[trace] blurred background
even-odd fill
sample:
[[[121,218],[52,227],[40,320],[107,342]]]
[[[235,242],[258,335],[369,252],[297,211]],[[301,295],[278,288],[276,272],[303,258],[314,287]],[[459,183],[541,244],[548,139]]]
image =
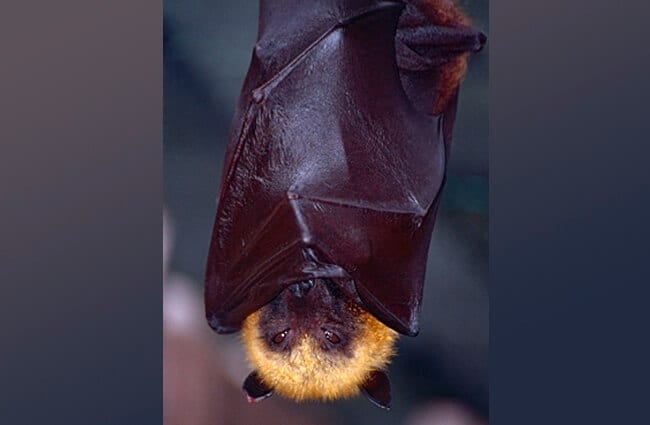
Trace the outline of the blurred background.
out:
[[[488,343],[489,339],[488,260],[488,47],[470,59],[469,70],[462,86],[447,182],[431,244],[421,319],[421,334],[415,338],[400,337],[398,354],[389,368],[393,389],[393,409],[388,413],[373,406],[363,397],[326,404],[290,402],[276,396],[256,405],[247,405],[240,387],[249,370],[236,335],[223,336],[213,333],[205,322],[202,295],[204,270],[214,217],[226,137],[239,93],[248,67],[257,31],[257,1],[164,0],[164,232],[164,348],[164,417],[166,425],[263,424],[436,424],[455,425],[488,423]],[[474,20],[474,24],[489,36],[488,0],[461,0],[456,3]]]

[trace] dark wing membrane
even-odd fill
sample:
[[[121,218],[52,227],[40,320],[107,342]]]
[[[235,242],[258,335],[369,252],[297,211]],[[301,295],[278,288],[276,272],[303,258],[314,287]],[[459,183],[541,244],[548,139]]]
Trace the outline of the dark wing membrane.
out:
[[[261,38],[253,58],[231,134],[206,275],[206,313],[212,327],[219,332],[236,332],[244,318],[270,301],[290,283],[310,277],[352,278],[362,302],[378,319],[401,333],[415,336],[429,242],[445,171],[445,138],[449,125],[442,116],[429,116],[415,110],[403,88],[396,60],[394,32],[403,6],[397,3],[373,1],[338,2],[321,0],[312,7],[333,6],[329,12],[311,10],[319,16],[339,17],[328,27],[316,18],[314,25],[328,29],[307,43],[299,30],[296,36],[299,50],[291,50],[292,37],[274,38],[273,25],[280,26],[279,12],[261,20]],[[270,3],[263,1],[262,14],[269,14]],[[279,45],[281,53],[275,58],[272,45]],[[300,2],[298,9],[311,7]]]

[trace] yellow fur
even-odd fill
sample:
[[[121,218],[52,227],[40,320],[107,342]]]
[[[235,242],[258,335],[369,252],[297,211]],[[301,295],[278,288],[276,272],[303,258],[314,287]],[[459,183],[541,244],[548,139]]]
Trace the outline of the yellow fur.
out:
[[[244,321],[242,329],[242,339],[250,361],[264,383],[283,396],[299,401],[306,400],[331,400],[356,395],[359,391],[359,385],[363,383],[370,371],[383,369],[387,364],[394,353],[394,346],[397,336],[396,332],[382,324],[370,314],[361,310],[357,316],[359,333],[351,347],[352,356],[348,357],[341,353],[324,352],[310,336],[302,334],[289,353],[272,352],[266,345],[259,332],[259,311],[252,314]]]

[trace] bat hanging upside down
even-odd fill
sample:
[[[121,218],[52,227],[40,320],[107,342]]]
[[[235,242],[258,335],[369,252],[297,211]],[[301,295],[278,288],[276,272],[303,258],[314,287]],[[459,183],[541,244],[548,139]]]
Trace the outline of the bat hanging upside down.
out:
[[[398,334],[417,336],[427,252],[446,172],[459,86],[469,53],[480,50],[486,40],[448,0],[293,0],[261,0],[258,38],[230,132],[206,274],[205,299],[207,321],[217,333],[240,332],[253,370],[242,385],[250,402],[262,400],[275,392],[295,400],[331,400],[363,392],[374,404],[389,409],[391,401],[390,384],[386,371]]]

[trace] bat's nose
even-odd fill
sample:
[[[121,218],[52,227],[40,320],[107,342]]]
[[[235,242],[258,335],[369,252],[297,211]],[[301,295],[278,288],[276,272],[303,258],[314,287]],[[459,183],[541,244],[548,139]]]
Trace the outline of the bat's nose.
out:
[[[314,281],[310,279],[310,280],[301,281],[290,285],[289,288],[292,294],[298,298],[304,297],[314,285]]]

